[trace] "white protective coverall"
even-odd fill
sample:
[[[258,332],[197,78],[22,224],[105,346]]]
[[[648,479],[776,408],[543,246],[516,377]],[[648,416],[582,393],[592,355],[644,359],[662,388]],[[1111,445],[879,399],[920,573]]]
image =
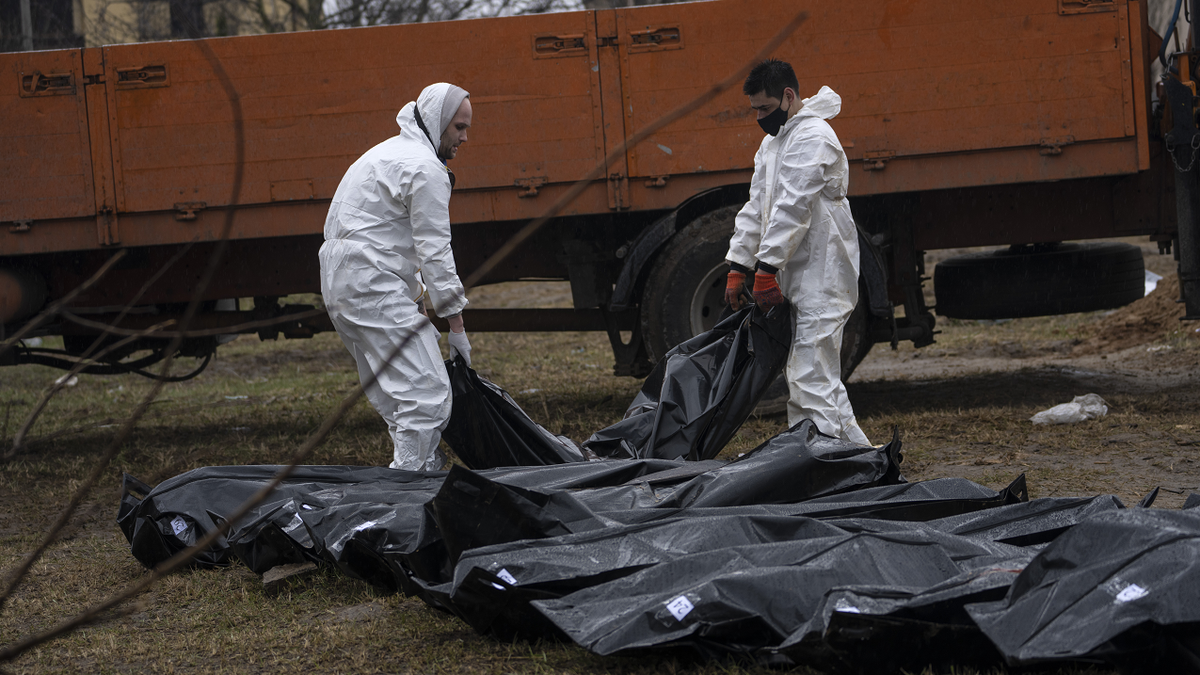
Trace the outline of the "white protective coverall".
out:
[[[783,125],[777,136],[765,136],[756,155],[749,201],[737,215],[727,260],[753,270],[757,261],[778,268],[779,288],[792,305],[795,324],[794,339],[786,368],[789,389],[788,416],[789,426],[810,418],[820,431],[855,443],[870,444],[857,423],[840,375],[840,352],[843,329],[858,300],[859,248],[855,223],[846,197],[849,182],[847,157],[832,127],[825,121],[839,114],[842,100],[831,88],[823,87],[815,96],[802,100],[803,107]]]
[[[446,460],[437,447],[450,415],[452,402],[448,374],[438,347],[439,332],[417,308],[425,283],[436,315],[446,317],[460,313],[468,302],[453,259],[448,205],[452,190],[448,168],[438,156],[436,144],[468,92],[452,85],[440,83],[426,87],[415,102],[410,102],[396,115],[401,133],[377,145],[352,164],[335,193],[324,228],[325,242],[319,251],[323,300],[338,334],[355,359],[362,383],[383,367],[376,383],[366,388],[365,395],[387,423],[395,446],[391,468],[428,471],[441,469]],[[417,126],[414,112],[418,108],[432,140]],[[404,344],[389,364],[388,358],[400,343]]]

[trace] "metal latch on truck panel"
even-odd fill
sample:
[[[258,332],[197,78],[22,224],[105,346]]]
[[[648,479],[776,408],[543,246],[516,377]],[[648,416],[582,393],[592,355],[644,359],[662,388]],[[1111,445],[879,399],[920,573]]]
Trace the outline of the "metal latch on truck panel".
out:
[[[550,57],[586,54],[587,50],[584,36],[580,34],[571,34],[567,35],[540,35],[534,37],[534,51],[535,57]]]
[[[15,220],[10,226],[9,231],[15,233],[29,232],[33,223],[33,220]]]
[[[1058,0],[1058,14],[1063,15],[1115,11],[1116,7],[1114,0]]]
[[[206,202],[188,202],[186,203],[176,203],[174,207],[176,211],[175,218],[179,221],[189,221],[197,219],[197,212],[206,208]]]
[[[73,75],[69,72],[63,73],[45,73],[36,72],[30,73],[19,72],[19,93],[21,97],[64,95],[73,95],[75,91]]]
[[[514,184],[519,187],[526,188],[517,194],[518,198],[532,198],[538,195],[540,187],[544,186],[547,182],[546,177],[533,177],[529,178],[515,179]]]
[[[635,31],[630,33],[631,40],[630,51],[646,51],[658,49],[682,49],[681,32],[678,27],[667,27],[665,28],[653,28],[641,31]]]
[[[165,64],[151,65],[116,69],[118,88],[135,88],[164,87],[169,86],[168,72]]]
[[[876,171],[885,169],[887,162],[895,157],[895,151],[885,150],[879,151],[869,151],[864,153],[863,162],[863,169],[866,171]]]
[[[1039,154],[1046,156],[1058,155],[1062,153],[1062,148],[1067,145],[1073,144],[1075,140],[1073,136],[1068,136],[1060,138],[1041,139],[1039,146]]]

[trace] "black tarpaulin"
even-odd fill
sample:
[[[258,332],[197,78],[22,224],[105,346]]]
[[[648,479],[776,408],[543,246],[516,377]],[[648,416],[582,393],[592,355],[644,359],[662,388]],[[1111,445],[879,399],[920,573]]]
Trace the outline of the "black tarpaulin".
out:
[[[629,458],[638,457],[685,458],[693,460],[711,459],[716,456],[750,414],[769,386],[781,372],[789,353],[792,336],[791,306],[785,303],[765,314],[752,305],[732,314],[711,329],[673,348],[654,368],[620,422],[597,432],[584,442],[584,448],[599,456]]]
[[[481,377],[459,356],[445,362],[450,379],[453,401],[452,414],[441,437],[469,469],[482,469],[500,467],[548,465],[582,461],[584,457],[574,442],[565,437],[552,434],[532,420],[502,388]]]

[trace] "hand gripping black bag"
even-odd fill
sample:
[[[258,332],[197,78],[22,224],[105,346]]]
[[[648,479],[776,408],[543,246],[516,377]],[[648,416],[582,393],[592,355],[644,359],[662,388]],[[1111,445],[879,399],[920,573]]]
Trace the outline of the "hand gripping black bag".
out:
[[[582,461],[584,456],[569,438],[554,435],[533,421],[502,388],[480,377],[459,355],[445,363],[450,377],[453,400],[451,417],[442,437],[467,467],[476,470],[498,467],[551,465]]]
[[[752,305],[721,321],[709,331],[676,346],[656,366],[627,410],[623,420],[593,434],[584,444],[584,448],[600,456],[623,458],[650,458],[702,460],[714,458],[752,412],[768,387],[782,371],[789,353],[792,337],[791,307],[784,303],[764,314]]]

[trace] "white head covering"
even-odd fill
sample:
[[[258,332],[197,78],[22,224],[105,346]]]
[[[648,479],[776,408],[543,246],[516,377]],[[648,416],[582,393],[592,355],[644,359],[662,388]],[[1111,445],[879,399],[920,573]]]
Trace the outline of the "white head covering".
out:
[[[469,97],[468,91],[449,83],[436,83],[426,87],[416,101],[407,103],[397,115],[396,120],[401,129],[413,134],[417,137],[426,139],[436,153],[440,143],[440,138],[452,120],[463,100]],[[416,121],[418,112],[427,132],[420,130]]]

